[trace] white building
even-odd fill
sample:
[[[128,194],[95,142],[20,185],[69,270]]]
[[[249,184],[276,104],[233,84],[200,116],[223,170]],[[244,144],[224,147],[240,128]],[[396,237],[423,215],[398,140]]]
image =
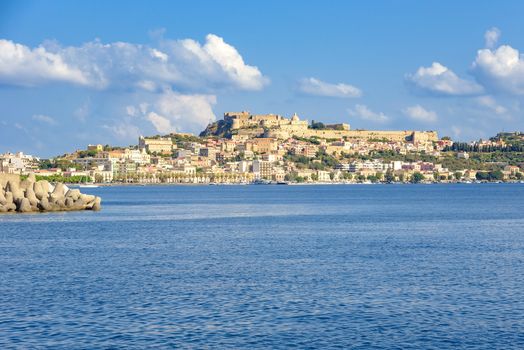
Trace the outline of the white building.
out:
[[[271,179],[272,175],[272,162],[257,159],[253,161],[253,173],[255,174],[255,178]]]
[[[128,159],[138,164],[150,164],[150,160],[151,158],[144,148],[140,149],[142,150],[129,149],[125,149],[124,154],[125,159]]]
[[[15,154],[9,152],[0,155],[0,172],[9,173],[26,173],[35,170],[39,168],[38,164],[40,160],[39,158],[29,155],[27,155],[22,152],[18,152]]]

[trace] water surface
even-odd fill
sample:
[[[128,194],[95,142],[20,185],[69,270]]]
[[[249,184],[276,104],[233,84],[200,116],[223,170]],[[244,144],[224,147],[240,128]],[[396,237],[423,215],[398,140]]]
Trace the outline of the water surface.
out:
[[[524,185],[515,184],[461,185],[235,186],[112,187],[82,190],[103,197],[102,212],[75,212],[0,216],[0,348],[279,348],[433,348],[437,349],[472,348],[524,348]]]

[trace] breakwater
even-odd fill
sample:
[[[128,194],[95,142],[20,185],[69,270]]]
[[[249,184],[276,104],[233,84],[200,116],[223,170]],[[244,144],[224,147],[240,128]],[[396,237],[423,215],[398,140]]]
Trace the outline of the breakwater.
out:
[[[64,211],[85,210],[100,210],[101,206],[101,198],[93,195],[83,194],[77,189],[69,189],[66,185],[59,183],[54,185],[45,180],[36,181],[34,174],[30,174],[27,178],[22,180],[19,175],[9,174],[0,174],[0,213],[13,212],[25,213],[34,212]]]

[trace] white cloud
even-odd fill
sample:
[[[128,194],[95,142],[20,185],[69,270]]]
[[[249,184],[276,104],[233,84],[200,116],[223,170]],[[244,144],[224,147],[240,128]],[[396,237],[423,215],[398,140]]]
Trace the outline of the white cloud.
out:
[[[402,111],[405,115],[412,119],[416,121],[424,122],[428,122],[432,123],[437,121],[438,117],[436,113],[436,112],[428,110],[427,110],[420,105],[416,105],[414,106],[407,107],[402,110]]]
[[[183,94],[167,89],[159,95],[153,95],[150,102],[142,102],[137,106],[129,105],[125,107],[126,115],[146,120],[151,123],[157,132],[164,134],[178,131],[198,133],[204,129],[209,124],[217,119],[211,107],[216,104],[216,95],[190,94]],[[139,121],[135,118],[135,122]]]
[[[477,98],[476,99],[476,100],[480,106],[486,107],[498,115],[502,115],[507,113],[508,109],[503,106],[498,104],[495,99],[491,96],[482,96]]]
[[[158,111],[158,114],[169,120],[171,124],[178,130],[188,131],[197,133],[201,131],[210,123],[216,120],[212,107],[216,102],[216,96],[212,95],[190,95],[180,94],[171,90],[167,90],[156,100],[152,108],[154,111]]]
[[[495,50],[485,49],[478,50],[475,61],[473,63],[473,71],[478,81],[482,83],[489,91],[507,93],[517,95],[524,95],[524,57],[518,50],[507,45],[503,45]]]
[[[354,86],[342,83],[335,84],[324,82],[315,78],[311,77],[309,78],[300,79],[298,88],[301,92],[312,95],[345,98],[353,98],[362,96],[361,90]]]
[[[156,49],[150,49],[150,53],[152,57],[157,58],[161,61],[166,62],[168,61],[168,55]]]
[[[163,134],[168,134],[174,132],[176,132],[176,128],[173,127],[169,119],[159,115],[155,112],[151,112],[147,114],[147,118],[154,126],[157,131]]]
[[[56,120],[53,118],[49,116],[40,114],[37,114],[32,116],[32,119],[36,121],[42,122],[47,124],[54,125],[56,124]]]
[[[120,140],[136,140],[140,134],[138,127],[134,125],[124,121],[113,125],[103,125],[103,129],[104,128],[108,130]]]
[[[132,88],[153,91],[162,90],[169,86],[179,89],[210,90],[216,88],[229,87],[247,90],[259,90],[269,83],[268,77],[263,76],[257,67],[246,64],[237,50],[221,38],[213,34],[208,34],[204,45],[190,39],[180,40],[161,40],[158,48],[137,44],[122,42],[105,44],[97,40],[78,46],[63,47],[56,43],[47,42],[34,49],[8,40],[0,40],[0,83],[11,85],[34,86],[57,81],[89,86],[97,89],[116,88],[127,89]]]
[[[241,88],[249,90],[259,90],[268,82],[267,78],[263,77],[257,67],[246,65],[242,57],[234,47],[224,42],[223,38],[217,36],[209,33],[206,37],[206,43],[203,47],[204,52],[215,62],[218,64],[231,80],[237,84]]]
[[[407,81],[411,83],[416,89],[431,94],[447,96],[474,95],[480,94],[483,90],[482,87],[474,82],[468,81],[460,78],[452,71],[443,65],[437,62],[435,62],[429,67],[420,67],[415,74],[410,74],[406,76]]]
[[[157,90],[158,89],[158,85],[154,82],[150,80],[142,80],[137,82],[136,81],[135,87],[142,89],[146,91],[153,92]]]
[[[484,36],[485,42],[485,47],[490,48],[494,48],[497,43],[500,37],[501,33],[501,32],[498,28],[494,27],[493,27],[486,31]]]
[[[32,49],[20,44],[15,43],[9,40],[0,39],[0,84],[8,84],[22,86],[34,86],[51,81],[60,82],[66,82],[81,85],[88,85],[89,81],[82,71],[66,62],[60,54],[48,51],[45,47],[41,46]]]
[[[354,109],[348,109],[348,113],[352,116],[360,118],[366,120],[379,123],[383,123],[387,122],[391,119],[383,113],[381,112],[374,112],[370,110],[367,106],[363,105],[357,104]]]

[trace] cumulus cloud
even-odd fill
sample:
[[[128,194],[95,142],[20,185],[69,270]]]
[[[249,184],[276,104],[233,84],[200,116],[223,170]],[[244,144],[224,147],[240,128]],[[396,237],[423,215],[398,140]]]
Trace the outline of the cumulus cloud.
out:
[[[197,133],[201,131],[210,123],[217,120],[212,108],[216,103],[216,95],[192,94],[183,94],[167,89],[161,93],[161,94],[153,95],[149,102],[143,102],[135,106],[131,105],[125,106],[125,112],[128,117],[132,118],[128,120],[137,122],[141,119],[150,122],[157,132],[164,134],[181,131]]]
[[[516,95],[524,95],[524,56],[517,50],[508,45],[503,45],[495,50],[487,49],[482,49],[477,52],[477,56],[472,66],[472,70],[477,80],[486,87],[487,90],[500,93],[508,93]]]
[[[250,90],[260,90],[267,82],[267,78],[263,77],[257,67],[246,65],[242,57],[234,47],[224,42],[223,38],[212,34],[206,35],[206,43],[202,48],[203,52],[198,55],[200,57],[207,55],[209,59],[218,65],[231,81],[235,82],[239,87]],[[196,48],[197,46],[192,46]]]
[[[179,40],[161,40],[158,47],[122,42],[105,44],[97,40],[78,46],[63,47],[56,43],[48,42],[32,49],[24,45],[7,40],[0,40],[0,83],[11,85],[32,86],[57,81],[87,86],[98,89],[114,88],[137,89],[148,91],[161,91],[168,87],[175,87],[179,89],[209,90],[226,87],[248,90],[259,90],[269,83],[268,78],[263,75],[257,67],[246,64],[237,49],[215,34],[208,34],[203,45],[191,39]]]
[[[507,108],[503,106],[498,104],[495,99],[491,96],[481,96],[476,99],[476,100],[480,106],[485,107],[486,107],[493,112],[498,115],[502,115],[507,113],[508,109]]]
[[[160,115],[154,112],[151,112],[147,114],[147,118],[154,126],[157,131],[164,134],[168,134],[176,131],[176,127],[175,129],[171,124],[171,121],[167,118]]]
[[[407,74],[406,79],[415,90],[435,95],[460,96],[481,96],[479,104],[490,100],[482,96],[487,93],[494,95],[524,95],[524,55],[519,50],[508,45],[502,45],[495,48],[502,32],[494,26],[485,32],[485,48],[478,50],[469,72],[475,78],[476,82],[469,81],[458,77],[452,70],[435,61],[430,67],[420,67],[415,74]],[[483,103],[484,107],[490,107],[490,105]]]
[[[7,40],[0,39],[0,84],[27,86],[35,86],[50,81],[71,83],[81,85],[89,85],[88,79],[80,69],[70,64],[58,53],[50,51],[42,46],[32,49],[26,46]]]
[[[428,110],[427,110],[420,105],[416,105],[414,106],[407,107],[402,110],[402,111],[405,115],[412,119],[416,121],[423,122],[428,122],[432,123],[437,121],[438,117],[436,113],[436,112]]]
[[[387,122],[391,119],[383,113],[381,112],[374,112],[367,107],[367,106],[359,104],[357,104],[354,109],[348,109],[348,111],[349,115],[360,118],[366,120],[378,123],[383,123]]]
[[[345,98],[353,98],[362,96],[361,90],[354,86],[342,83],[338,83],[336,84],[324,82],[312,77],[308,78],[300,79],[298,89],[303,93],[311,95],[334,97]]]
[[[177,130],[185,130],[195,132],[199,132],[210,123],[216,120],[212,107],[216,102],[216,96],[212,95],[192,95],[182,94],[169,90],[163,93],[155,102],[153,108],[162,116],[170,121],[171,125],[175,126]]]
[[[501,33],[501,32],[498,28],[494,27],[493,27],[486,31],[484,36],[485,42],[485,47],[490,48],[494,48],[497,43],[500,37]]]
[[[42,122],[50,125],[54,125],[56,124],[56,120],[53,118],[49,116],[41,114],[37,114],[32,116],[32,119],[36,121]]]
[[[449,96],[458,96],[477,95],[483,92],[483,88],[476,83],[459,78],[454,72],[445,66],[437,62],[435,62],[429,67],[420,67],[415,74],[408,74],[405,79],[417,90],[434,95]]]

